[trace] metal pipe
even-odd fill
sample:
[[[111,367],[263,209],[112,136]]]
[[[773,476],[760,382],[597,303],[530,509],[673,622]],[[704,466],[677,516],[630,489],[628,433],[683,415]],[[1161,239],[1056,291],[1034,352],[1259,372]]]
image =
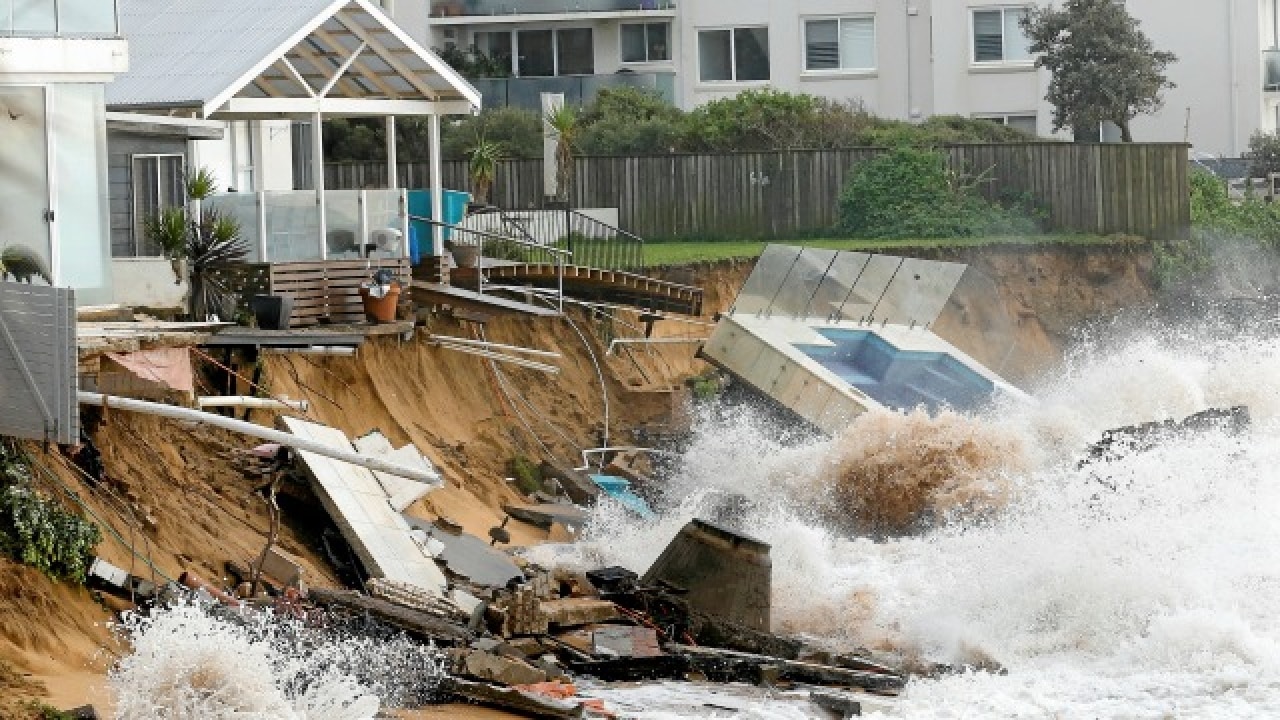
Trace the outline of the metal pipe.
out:
[[[289,347],[263,348],[261,353],[271,355],[300,354],[313,355],[355,356],[358,348],[349,346],[309,346],[307,347]]]
[[[538,370],[552,374],[557,374],[561,371],[558,367],[520,358],[489,351],[474,347],[437,341],[433,344],[441,348],[504,362],[531,369]]]
[[[309,411],[309,404],[307,400],[292,400],[286,397],[276,398],[266,398],[250,396],[206,396],[197,398],[197,406],[201,408],[212,407],[233,407],[290,410],[305,413]]]
[[[495,349],[549,358],[558,359],[562,357],[560,353],[533,349],[480,340],[440,335],[429,335],[428,340],[435,342],[476,346],[485,349]]]
[[[631,344],[642,344],[646,345],[655,344],[701,344],[709,338],[619,338],[611,341],[608,349],[608,353],[613,354],[616,345]]]
[[[609,452],[642,452],[654,455],[674,455],[671,452],[650,448],[634,446],[611,446],[605,447],[586,449],[581,451],[583,465],[574,470],[586,470],[590,468],[590,462],[587,455],[601,454],[602,455]]]
[[[335,447],[290,433],[279,431],[244,421],[187,408],[134,399],[81,391],[77,393],[79,404],[150,414],[175,420],[208,425],[243,434],[362,467],[430,484],[438,484],[442,480],[437,472],[407,466]]]

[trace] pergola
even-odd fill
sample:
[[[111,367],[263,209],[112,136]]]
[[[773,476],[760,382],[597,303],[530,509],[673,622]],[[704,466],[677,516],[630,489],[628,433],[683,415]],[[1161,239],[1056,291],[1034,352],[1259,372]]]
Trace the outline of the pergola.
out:
[[[312,127],[312,162],[321,238],[326,235],[322,120],[326,117],[383,117],[387,122],[388,187],[397,188],[396,116],[426,116],[429,120],[429,153],[433,217],[442,218],[440,116],[476,113],[481,105],[481,94],[437,55],[417,44],[371,0],[141,0],[120,0],[121,27],[130,45],[130,70],[107,87],[107,105],[114,110],[178,110],[191,117],[219,120],[274,119],[310,120]]]

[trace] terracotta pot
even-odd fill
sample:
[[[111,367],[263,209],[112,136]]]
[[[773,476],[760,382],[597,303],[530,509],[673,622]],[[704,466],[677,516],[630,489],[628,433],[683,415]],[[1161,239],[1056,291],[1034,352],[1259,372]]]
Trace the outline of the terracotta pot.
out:
[[[453,247],[452,252],[456,263],[458,267],[467,268],[473,268],[478,266],[479,251],[478,247],[473,245],[462,245],[460,244]]]
[[[370,323],[377,324],[394,322],[396,318],[396,311],[401,291],[400,283],[392,283],[389,290],[385,296],[377,297],[370,295],[368,287],[359,287],[359,293],[361,298],[366,319]]]

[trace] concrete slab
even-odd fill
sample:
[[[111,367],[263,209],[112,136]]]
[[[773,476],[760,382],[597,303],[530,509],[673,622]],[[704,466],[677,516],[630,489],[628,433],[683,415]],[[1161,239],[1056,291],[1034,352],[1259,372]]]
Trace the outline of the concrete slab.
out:
[[[407,445],[396,450],[387,438],[376,430],[353,440],[354,447],[363,455],[380,458],[413,468],[419,468],[432,473],[436,472],[434,466],[412,445]],[[443,479],[433,485],[426,484],[380,471],[373,472],[391,505],[397,512],[401,512],[414,502],[430,492],[443,486]]]
[[[406,522],[413,528],[421,530],[444,546],[436,559],[445,563],[449,570],[482,585],[505,586],[510,579],[523,577],[523,573],[509,555],[489,545],[486,540],[464,533],[453,533],[423,519],[405,516]]]

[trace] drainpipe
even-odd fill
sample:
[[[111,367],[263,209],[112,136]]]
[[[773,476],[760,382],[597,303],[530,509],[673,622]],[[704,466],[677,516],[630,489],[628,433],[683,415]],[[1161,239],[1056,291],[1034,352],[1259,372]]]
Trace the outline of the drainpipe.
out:
[[[232,407],[266,409],[285,410],[300,412],[309,412],[309,403],[305,400],[291,400],[287,398],[268,398],[249,396],[204,396],[196,399],[198,408],[217,407]]]
[[[307,438],[231,418],[187,408],[90,392],[81,391],[77,393],[79,404],[153,415],[180,421],[208,425],[243,434],[351,464],[433,485],[439,484],[442,480],[438,473],[410,467],[373,457],[361,455],[352,450],[339,448]]]

